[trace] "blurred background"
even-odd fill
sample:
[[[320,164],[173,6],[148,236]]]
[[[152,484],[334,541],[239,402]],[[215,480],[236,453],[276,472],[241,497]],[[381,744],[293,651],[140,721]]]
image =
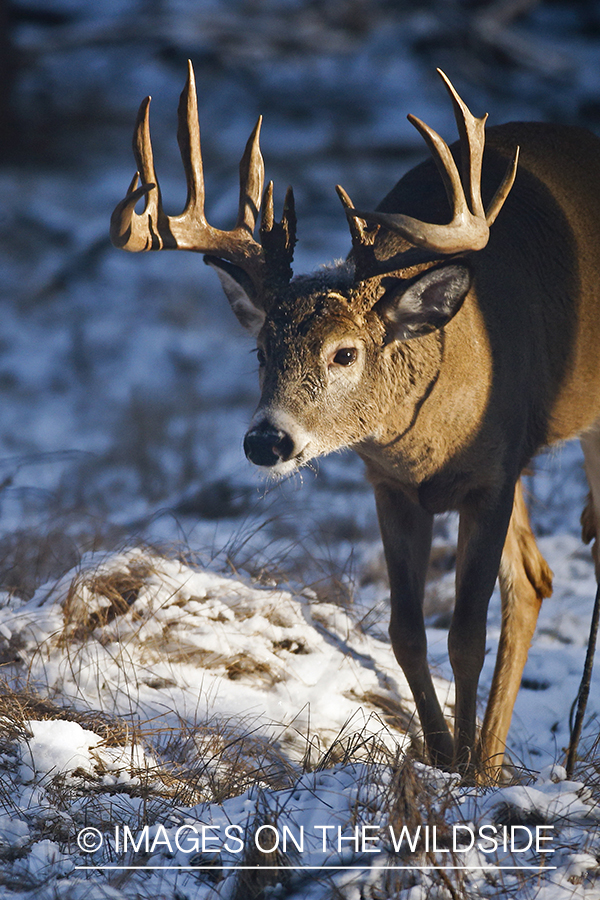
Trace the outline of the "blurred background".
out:
[[[386,589],[374,510],[360,461],[348,453],[336,455],[277,487],[261,480],[242,454],[242,438],[258,398],[254,347],[231,314],[215,277],[194,253],[125,254],[112,248],[107,235],[110,213],[125,192],[134,170],[130,141],[137,108],[144,95],[153,95],[151,121],[156,163],[167,213],[180,212],[186,188],[176,145],[176,107],[190,57],[196,69],[210,221],[230,228],[237,208],[237,163],[258,113],[265,115],[262,142],[268,178],[274,178],[279,203],[289,182],[295,187],[299,220],[296,273],[347,254],[349,239],[334,185],[340,181],[358,206],[373,207],[426,151],[405,114],[415,112],[450,141],[456,136],[452,110],[434,67],[443,67],[476,115],[488,110],[491,123],[523,118],[582,124],[600,133],[600,2],[589,0],[181,0],[0,0],[0,589],[29,596],[36,585],[65,571],[90,550],[144,542],[183,548],[194,557],[246,568],[262,578],[297,577],[348,600],[355,586],[377,597]],[[577,447],[541,460],[528,480],[537,532],[576,531],[585,489]],[[437,525],[438,565],[451,568],[452,519]]]

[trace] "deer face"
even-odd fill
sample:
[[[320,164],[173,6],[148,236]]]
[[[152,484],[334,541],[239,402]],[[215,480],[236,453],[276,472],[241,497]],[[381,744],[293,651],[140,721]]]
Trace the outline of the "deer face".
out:
[[[418,339],[442,327],[458,310],[471,284],[467,267],[455,264],[435,267],[408,279],[400,274],[355,283],[349,276],[349,267],[343,265],[320,274],[297,279],[259,304],[246,292],[231,265],[225,269],[215,260],[211,260],[240,322],[256,336],[261,398],[243,445],[247,456],[256,465],[270,469],[273,475],[284,476],[315,457],[378,438],[391,406],[405,403],[410,418],[419,389],[420,372]]]
[[[295,302],[282,304],[275,315],[267,317],[257,339],[261,399],[244,443],[246,455],[255,464],[268,467],[277,475],[284,475],[313,458],[355,443],[365,437],[376,424],[378,403],[376,385],[380,376],[383,329],[376,316],[360,314],[352,310],[346,297],[336,291],[318,290]]]

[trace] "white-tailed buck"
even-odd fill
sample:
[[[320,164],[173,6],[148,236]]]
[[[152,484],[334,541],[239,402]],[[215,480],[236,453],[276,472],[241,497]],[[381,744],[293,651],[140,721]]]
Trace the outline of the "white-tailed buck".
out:
[[[485,118],[474,118],[443,74],[455,111],[460,140],[450,148],[428,125],[410,116],[433,156],[407,173],[372,213],[355,209],[344,189],[337,187],[349,224],[353,247],[346,261],[294,279],[291,268],[296,223],[292,191],[288,191],[280,223],[274,219],[272,183],[263,194],[263,164],[258,143],[259,119],[240,163],[240,202],[235,228],[221,232],[206,222],[196,94],[192,69],[180,102],[178,137],[187,178],[188,198],[182,215],[164,215],[152,157],[146,100],[141,106],[133,141],[139,173],[113,215],[111,233],[114,245],[129,250],[187,249],[201,252],[217,272],[236,316],[257,339],[262,395],[244,443],[247,458],[277,475],[288,474],[317,456],[349,446],[361,456],[374,491],[391,587],[391,642],[415,698],[431,763],[465,771],[478,766],[492,778],[499,774],[513,708],[542,599],[551,593],[551,572],[534,543],[519,477],[538,448],[576,436],[581,438],[591,494],[584,516],[584,540],[596,540],[600,521],[600,141],[584,129],[532,123],[510,123],[485,130]],[[422,605],[434,514],[459,511],[455,607],[449,635],[449,652],[456,683],[454,739],[450,736],[429,673]],[[476,741],[477,687],[485,652],[487,604],[499,574],[502,600],[502,631],[492,687],[478,745]],[[261,206],[260,241],[252,236]],[[143,213],[133,209],[145,197]]]

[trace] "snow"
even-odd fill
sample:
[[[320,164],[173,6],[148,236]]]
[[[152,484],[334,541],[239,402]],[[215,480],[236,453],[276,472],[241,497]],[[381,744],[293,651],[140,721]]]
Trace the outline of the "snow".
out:
[[[147,717],[158,714],[167,722],[171,715],[164,710],[173,704],[179,712],[200,707],[207,719],[216,713],[221,717],[273,723],[270,732],[281,737],[281,732],[312,730],[329,744],[349,720],[361,717],[360,697],[377,693],[402,706],[411,694],[394,658],[388,642],[364,635],[346,612],[333,604],[311,605],[309,596],[264,588],[255,588],[208,571],[197,572],[179,562],[132,550],[95,565],[88,571],[67,573],[56,586],[42,586],[30,601],[0,609],[2,625],[31,657],[28,682],[49,688],[58,684],[62,694],[123,715],[130,713],[131,695],[122,693],[121,684],[135,683]],[[112,576],[138,572],[144,580],[126,611],[111,619],[75,652],[71,643],[64,654],[59,649],[62,638],[112,605],[107,595],[98,596],[90,586]],[[31,749],[37,759],[46,737],[36,729]],[[73,735],[70,744],[72,754],[87,737]],[[370,730],[368,715],[356,728]],[[335,684],[335,692],[324,691],[322,686]],[[165,694],[157,685],[161,682],[169,685]],[[302,739],[298,753],[306,752]],[[293,732],[285,740],[294,742]],[[373,726],[381,732],[381,722]]]
[[[92,732],[85,730],[76,722],[59,722],[29,720],[28,726],[33,736],[27,741],[26,748],[19,771],[19,776],[22,782],[27,783],[33,781],[37,776],[55,772],[69,771],[81,768],[89,768],[90,759],[89,750],[101,742],[101,738]]]
[[[338,605],[317,600],[311,590],[263,586],[137,548],[116,554],[91,554],[60,579],[40,587],[29,601],[12,597],[0,611],[0,622],[20,656],[5,672],[27,669],[29,686],[58,701],[51,718],[26,720],[26,734],[5,743],[2,761],[6,815],[0,818],[0,837],[11,878],[79,885],[82,872],[101,881],[120,866],[131,866],[130,885],[162,896],[229,897],[251,865],[271,866],[292,896],[326,897],[331,884],[345,896],[373,896],[410,871],[414,884],[396,881],[402,897],[424,896],[439,885],[439,867],[459,866],[472,896],[500,896],[525,878],[522,897],[552,888],[552,897],[569,897],[595,873],[600,810],[593,788],[569,779],[556,760],[557,730],[577,687],[577,667],[568,676],[547,651],[566,647],[572,639],[556,628],[543,630],[532,651],[545,644],[544,690],[520,692],[515,720],[536,725],[535,740],[521,746],[513,737],[516,753],[535,750],[539,774],[490,791],[461,786],[458,778],[413,762],[405,778],[416,782],[409,819],[396,812],[398,766],[418,730],[410,693],[387,641],[370,632]],[[100,709],[133,729],[114,740],[60,714],[65,705],[75,711]],[[572,591],[591,578],[590,564],[565,563]],[[452,715],[452,690],[438,675],[437,691],[447,698],[446,715]],[[554,696],[552,717],[540,710],[538,694]],[[598,691],[594,692],[590,714],[598,716]],[[584,611],[572,602],[572,621]],[[578,639],[579,663],[586,642]],[[310,872],[310,894],[302,893]],[[140,802],[151,805],[141,817]],[[580,896],[598,896],[591,888]]]

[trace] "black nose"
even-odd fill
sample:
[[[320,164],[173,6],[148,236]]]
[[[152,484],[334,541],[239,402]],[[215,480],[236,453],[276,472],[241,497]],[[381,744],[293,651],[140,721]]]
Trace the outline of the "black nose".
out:
[[[269,422],[263,422],[250,430],[246,435],[244,441],[244,450],[247,457],[251,462],[257,465],[271,467],[281,461],[287,460],[292,456],[294,444],[292,438],[285,432],[274,427]]]

